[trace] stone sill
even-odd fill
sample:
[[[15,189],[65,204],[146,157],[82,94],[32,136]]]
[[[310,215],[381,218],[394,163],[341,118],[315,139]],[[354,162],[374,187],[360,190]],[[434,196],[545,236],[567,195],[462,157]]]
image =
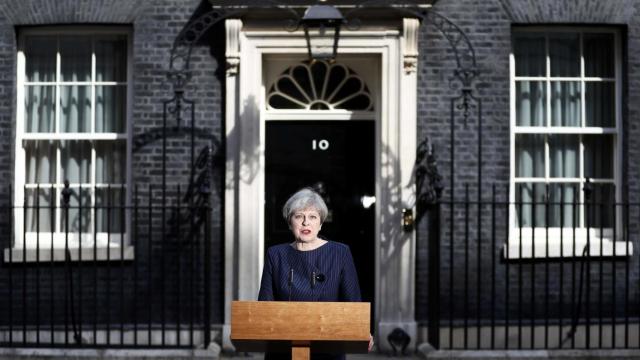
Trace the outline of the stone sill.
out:
[[[133,246],[125,246],[124,248],[118,247],[111,247],[85,248],[81,249],[75,248],[70,248],[70,261],[78,262],[79,261],[130,261],[135,259],[135,250]],[[32,263],[61,262],[66,261],[66,252],[64,248],[45,249],[39,249],[39,251],[35,249],[9,248],[4,248],[4,263],[12,263],[16,264],[23,263]]]
[[[611,238],[592,238],[587,242],[586,238],[582,237],[574,239],[575,241],[565,238],[562,243],[556,238],[551,238],[547,241],[532,241],[531,239],[513,240],[503,246],[503,257],[508,260],[529,259],[548,259],[553,258],[558,259],[576,257],[628,257],[633,255],[633,243],[620,240],[615,241]],[[587,250],[587,243],[589,246]]]

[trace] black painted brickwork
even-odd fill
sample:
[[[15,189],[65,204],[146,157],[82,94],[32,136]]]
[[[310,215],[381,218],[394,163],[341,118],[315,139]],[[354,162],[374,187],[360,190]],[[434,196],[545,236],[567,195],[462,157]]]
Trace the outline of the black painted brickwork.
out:
[[[637,123],[640,107],[640,57],[639,18],[637,14],[640,2],[635,0],[612,1],[598,0],[566,1],[543,0],[439,0],[434,9],[450,18],[468,34],[474,46],[482,73],[475,85],[475,94],[483,100],[483,189],[488,189],[491,184],[506,185],[509,177],[509,87],[508,60],[512,25],[562,24],[619,26],[626,35],[624,47],[626,52],[624,114],[624,178],[628,188],[628,200],[640,200],[640,164],[630,160],[640,155],[640,128]],[[17,26],[111,24],[129,25],[133,28],[133,44],[134,84],[132,125],[134,138],[153,131],[162,125],[162,100],[173,96],[164,72],[167,68],[170,46],[181,28],[202,5],[199,0],[111,1],[47,0],[33,1],[5,0],[0,5],[0,177],[12,180],[15,124],[15,46]],[[445,198],[449,190],[449,100],[457,94],[450,86],[450,79],[455,66],[450,47],[432,26],[427,24],[421,29],[418,89],[418,139],[429,137],[435,143],[446,186]],[[218,60],[223,50],[208,43],[223,44],[223,33],[218,28],[203,45],[197,46],[192,58],[194,75],[185,95],[197,102],[197,127],[218,139],[222,139],[222,105],[223,91]],[[472,121],[466,127],[456,122],[455,194],[462,197],[465,182],[470,183],[470,195],[476,197],[478,124]],[[212,269],[213,321],[222,322],[223,269],[222,234],[222,166],[218,166],[213,197]],[[161,184],[160,143],[156,141],[134,149],[132,167],[134,184],[150,184],[157,189]],[[417,295],[417,318],[424,321],[427,307],[427,222],[423,218],[418,227]],[[189,156],[187,136],[177,136],[169,140],[168,184],[185,183]],[[463,273],[464,243],[457,241],[453,244],[456,277]],[[7,265],[0,262],[0,309],[6,309]],[[151,238],[154,258],[161,257],[160,238],[141,235],[135,242],[142,250]],[[477,254],[476,216],[472,209],[469,251]],[[495,301],[483,292],[481,300],[483,314],[492,303],[502,312],[506,306],[502,300]],[[485,242],[481,246],[482,257],[486,259],[501,250],[502,242],[493,247]],[[505,293],[504,262],[498,265],[498,294]],[[450,265],[443,261],[443,305],[449,297],[446,281]],[[4,214],[0,219],[0,232],[10,234],[10,216]],[[61,284],[64,275],[60,266],[52,272],[57,284]],[[638,282],[637,260],[631,263],[632,282]],[[451,246],[444,231],[442,253],[447,255]],[[461,309],[461,293],[454,293],[453,307]],[[0,196],[0,206],[11,204],[6,190]],[[541,289],[544,283],[541,272],[535,277],[536,289]],[[10,238],[0,236],[0,248],[9,247]],[[20,281],[22,268],[14,267],[15,281]],[[125,273],[127,289],[131,289],[131,273]],[[554,261],[549,268],[552,274],[557,273],[558,263]],[[478,310],[472,301],[469,314],[474,317]],[[465,228],[455,226],[456,240]],[[471,271],[470,284],[476,284],[476,273]],[[636,302],[639,296],[637,286],[631,296]],[[552,293],[557,294],[557,282],[552,280]],[[528,266],[523,266],[524,276],[529,279]],[[34,274],[34,267],[26,266],[27,273]],[[101,266],[99,274],[107,274],[106,266]],[[475,300],[474,286],[468,296]],[[638,250],[638,235],[632,239]],[[640,217],[636,210],[631,217]],[[482,270],[490,266],[483,262]],[[220,146],[217,155],[225,150]]]
[[[164,0],[142,1],[133,0],[91,1],[70,0],[54,1],[40,0],[30,1],[9,0],[0,2],[0,177],[12,180],[14,168],[16,39],[19,28],[34,26],[83,26],[118,25],[130,27],[133,31],[133,83],[131,128],[134,141],[132,163],[133,184],[141,185],[140,192],[146,196],[149,186],[156,190],[160,189],[162,183],[161,168],[162,141],[158,140],[149,142],[146,136],[158,131],[162,127],[163,101],[171,99],[174,94],[165,72],[168,68],[170,49],[178,33],[193,15],[206,10],[207,3],[199,0]],[[220,140],[222,132],[222,85],[218,60],[224,52],[224,35],[212,42],[210,34],[195,47],[191,59],[193,71],[191,83],[185,90],[185,97],[196,102],[195,120],[200,136],[197,142],[197,150],[213,141],[215,157],[225,153]],[[164,257],[167,276],[165,285],[155,274],[152,280],[153,292],[166,291],[167,319],[175,318],[177,293],[186,293],[185,282],[178,288],[177,281],[178,258],[183,273],[187,271],[191,255],[189,246],[180,245],[170,238],[161,236],[161,217],[155,215],[152,226],[154,233],[149,237],[146,220],[139,222],[140,235],[134,241],[138,253],[139,279],[145,279],[149,258],[147,249],[151,240],[152,266],[157,266]],[[214,167],[212,201],[211,267],[212,323],[223,322],[223,237],[221,216],[224,167],[218,162]],[[96,275],[101,284],[98,295],[102,307],[110,297],[113,307],[110,315],[111,321],[120,321],[119,289],[121,270],[119,262],[108,265],[103,262],[96,267],[83,264],[78,268],[82,278],[74,286],[82,285],[84,290],[83,302],[75,306],[84,308],[85,321],[93,316],[94,305],[92,286]],[[15,289],[21,289],[22,277],[26,273],[28,308],[33,309],[37,275],[47,285],[50,275],[54,280],[54,292],[64,293],[64,267],[57,263],[51,271],[46,267],[40,268],[40,276],[35,265],[13,266],[0,262],[0,323],[8,321],[8,275],[11,270]],[[172,189],[167,195],[174,197],[176,184],[181,184],[183,194],[189,180],[190,156],[189,137],[186,133],[170,137],[167,143],[167,184]],[[144,293],[149,289],[133,283],[134,262],[126,262],[123,268],[125,313],[132,313],[136,286],[139,293]],[[150,299],[138,297],[137,311],[143,311],[149,306],[160,309],[160,296],[154,296]],[[2,234],[11,234],[11,212],[4,208],[0,217],[0,230]],[[13,308],[14,319],[21,318],[22,293],[14,293]],[[0,197],[0,208],[11,204],[8,194],[9,180],[5,180]],[[59,294],[54,303],[54,313],[63,316],[63,299]],[[8,248],[12,239],[5,235],[0,237],[0,249]],[[194,287],[202,294],[203,284],[201,275],[195,280]],[[46,285],[40,294],[42,304],[49,304]],[[41,317],[48,319],[48,305],[43,305]],[[202,314],[202,305],[195,305],[195,314]],[[199,247],[195,248],[197,256],[202,254],[202,238]],[[154,201],[161,201],[160,193],[155,192]],[[112,295],[107,296],[106,283],[111,287]],[[204,259],[194,263],[201,268]],[[175,121],[169,118],[169,126],[174,126]],[[219,35],[220,28],[210,31]],[[183,313],[182,320],[189,317]]]
[[[637,160],[640,150],[638,133],[639,89],[638,53],[640,48],[637,13],[640,5],[638,1],[604,1],[594,0],[572,1],[496,0],[441,0],[435,5],[434,10],[446,16],[463,29],[473,43],[481,73],[474,86],[474,95],[482,99],[482,200],[490,201],[492,184],[497,186],[499,200],[505,201],[509,177],[509,59],[512,25],[614,26],[622,31],[624,56],[623,85],[623,177],[626,199],[633,202],[640,198],[640,169]],[[572,260],[544,262],[510,262],[508,281],[504,259],[496,264],[496,298],[490,292],[491,255],[499,259],[505,240],[506,213],[503,208],[497,210],[497,243],[491,244],[491,214],[488,207],[484,207],[479,218],[477,205],[469,207],[468,244],[465,243],[465,219],[464,206],[455,207],[452,245],[449,207],[443,207],[441,302],[444,325],[448,325],[449,312],[453,306],[454,319],[461,320],[466,314],[474,323],[479,313],[482,321],[488,320],[493,308],[498,319],[504,319],[507,309],[512,321],[520,310],[525,319],[563,316],[568,317],[575,303],[571,303],[571,280],[574,275],[579,279],[579,260],[574,264]],[[444,199],[449,200],[451,192],[450,141],[450,99],[460,94],[449,86],[455,66],[455,62],[448,44],[435,28],[427,24],[421,30],[418,88],[418,140],[430,138],[436,147],[440,169],[445,181]],[[469,185],[469,198],[477,201],[478,128],[477,118],[464,125],[457,112],[453,176],[455,180],[453,191],[456,201],[465,200],[465,187]],[[603,304],[605,317],[616,311],[618,316],[623,315],[626,259],[613,263],[606,259],[603,264]],[[428,222],[426,218],[418,224],[418,243],[416,313],[418,321],[426,322],[428,303]],[[640,299],[638,249],[640,237],[637,221],[633,221],[629,236],[636,253],[628,263],[630,270],[630,304],[637,304]],[[591,315],[598,315],[600,284],[600,263],[598,259],[591,266]],[[559,272],[562,266],[564,273],[563,308],[557,306],[560,296]],[[524,280],[522,310],[517,299],[520,272]],[[616,304],[612,303],[612,280],[614,271],[616,275]],[[480,307],[477,302],[477,280],[480,275]],[[638,208],[632,208],[630,219],[638,219]],[[449,288],[450,271],[453,271],[454,291]],[[468,292],[464,292],[465,272],[468,271]],[[465,249],[468,249],[469,267],[465,270]],[[477,264],[478,245],[481,257],[479,274]],[[631,315],[638,317],[637,309],[631,306]],[[478,218],[483,225],[478,236]],[[453,246],[453,264],[448,260]],[[511,294],[508,305],[505,298],[507,291]],[[465,295],[469,300],[465,313]],[[547,297],[552,307],[546,308]]]

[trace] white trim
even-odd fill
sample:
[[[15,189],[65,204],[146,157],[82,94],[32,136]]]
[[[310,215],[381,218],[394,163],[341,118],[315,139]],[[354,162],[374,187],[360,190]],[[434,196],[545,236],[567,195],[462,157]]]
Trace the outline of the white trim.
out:
[[[403,18],[403,38],[402,42],[403,60],[404,72],[411,73],[417,72],[419,51],[418,48],[418,43],[420,24],[419,20],[415,18]]]
[[[569,26],[559,25],[516,25],[513,32],[520,33],[563,33],[570,32],[593,33],[601,33],[606,32],[613,33],[618,31],[610,26],[601,26],[597,25],[591,26],[575,26],[567,25]]]
[[[131,137],[128,134],[118,133],[49,133],[27,133],[21,136],[22,140],[87,140],[127,140]]]
[[[614,241],[611,229],[605,229],[601,238],[597,229],[591,229],[588,237],[584,228],[576,229],[575,235],[572,228],[536,228],[532,230],[528,228],[523,230],[521,239],[515,238],[503,246],[503,256],[508,259],[545,258],[578,257],[588,256],[592,257],[629,256],[633,255],[633,242]],[[534,247],[532,240],[534,234],[536,239]]]
[[[59,85],[80,86],[89,86],[93,85],[100,86],[111,86],[126,85],[128,82],[104,81],[55,81],[51,82],[33,81],[35,82],[24,81],[22,85],[29,86],[33,86],[37,85],[44,86],[48,85],[51,86]],[[95,54],[92,54],[92,78],[95,78]]]
[[[239,141],[240,137],[238,116],[240,111],[240,101],[238,93],[239,83],[238,75],[240,62],[240,36],[243,24],[240,19],[226,19],[225,23],[226,41],[226,52],[231,55],[231,66],[227,66],[225,85],[225,127],[226,147],[224,208],[225,244],[224,249],[225,253],[224,274],[224,314],[225,318],[223,328],[222,345],[225,350],[236,351],[230,340],[230,322],[231,302],[237,298],[237,280],[239,269],[235,260],[239,245],[237,241],[237,235],[240,224],[239,220],[237,192],[240,158],[240,152]]]
[[[15,165],[14,218],[14,242],[12,249],[5,249],[5,261],[16,261],[13,257],[26,244],[34,244],[34,248],[25,251],[39,255],[40,259],[49,258],[44,253],[51,252],[51,245],[56,249],[65,244],[64,233],[59,230],[60,211],[55,212],[54,232],[25,233],[23,215],[24,188],[35,189],[36,184],[25,184],[26,178],[25,164],[26,158],[23,143],[30,140],[51,140],[124,141],[126,150],[124,156],[126,161],[124,179],[125,185],[118,184],[110,185],[114,189],[127,189],[126,193],[124,215],[124,233],[112,234],[109,247],[113,247],[113,240],[117,238],[119,244],[125,244],[125,249],[134,249],[126,244],[130,243],[131,216],[127,215],[131,211],[128,206],[131,202],[132,192],[130,185],[132,180],[131,169],[132,156],[131,151],[131,143],[133,90],[133,39],[131,27],[99,27],[85,26],[79,27],[57,26],[22,29],[18,37],[18,45],[16,75],[17,100],[16,105]],[[56,37],[70,35],[94,36],[109,35],[120,35],[126,37],[127,61],[127,81],[95,81],[96,75],[95,41],[91,40],[91,81],[61,81],[60,52],[56,52],[56,78],[50,82],[26,82],[26,61],[23,49],[25,37],[31,35]],[[61,93],[60,88],[60,86],[79,85],[90,87],[91,108],[89,133],[60,133],[61,113],[60,99]],[[97,105],[95,97],[96,86],[126,86],[124,133],[95,133],[95,114]],[[24,104],[25,100],[25,88],[34,85],[49,85],[56,89],[54,103],[55,111],[53,133],[26,133],[26,124]],[[92,209],[92,219],[89,231],[83,234],[69,233],[69,248],[79,250],[76,237],[82,238],[82,246],[91,249],[93,245],[94,228],[96,224]],[[58,146],[56,161],[56,184],[41,184],[41,190],[56,189],[53,198],[55,207],[60,208],[61,173],[60,150]],[[91,170],[88,183],[70,185],[73,187],[81,186],[88,191],[104,188],[106,184],[98,184],[95,177],[96,149],[92,147],[91,156]],[[106,249],[107,240],[100,240],[107,234],[97,233],[97,249]],[[95,193],[91,193],[91,203],[85,208],[93,209],[96,200]],[[87,249],[83,248],[80,260],[88,260],[94,256],[82,256]],[[121,259],[120,254],[112,259]],[[40,251],[35,251],[35,247],[40,247]],[[132,253],[124,258],[132,258]],[[121,205],[118,199],[116,205]],[[54,261],[58,261],[55,254]]]
[[[514,76],[514,81],[537,81],[542,82],[546,81],[557,82],[610,82],[615,82],[617,78],[586,77],[588,76],[580,77],[560,77],[542,76],[544,77],[536,76]]]
[[[305,113],[297,111],[283,111],[269,110],[268,115],[268,121],[275,121],[298,120],[302,118],[306,120],[313,120],[322,121],[326,120],[337,121],[362,120],[368,120],[375,119],[377,116],[375,112],[351,112],[353,113],[345,112],[343,113],[336,110],[327,111],[326,113],[319,112],[315,113],[312,109]]]
[[[15,160],[14,169],[14,206],[21,206],[20,200],[24,198],[24,190],[22,186],[15,186],[16,183],[24,184],[24,180],[26,176],[25,169],[26,157],[25,152],[22,148],[22,142],[20,136],[25,133],[26,121],[20,121],[17,119],[25,119],[25,91],[24,86],[19,85],[25,81],[26,75],[26,61],[24,52],[18,50],[17,54],[16,81],[16,92],[17,96],[16,101],[15,142],[14,147]],[[23,233],[24,223],[21,216],[19,219],[15,211],[12,220],[14,224],[14,235]]]
[[[565,127],[555,127],[551,126],[545,127],[523,126],[519,126],[512,131],[516,134],[577,134],[575,135],[584,134],[618,134],[618,130],[614,128],[606,128],[584,127],[573,127],[569,126]]]
[[[415,188],[412,176],[415,155],[417,73],[404,71],[400,31],[391,29],[380,31],[346,31],[341,34],[340,55],[345,58],[361,56],[378,59],[380,68],[377,90],[369,89],[375,95],[376,133],[376,220],[375,231],[376,307],[375,311],[381,348],[390,350],[385,331],[398,327],[406,328],[415,342],[417,329],[414,317],[415,233],[402,231],[400,218],[403,208],[415,208]],[[270,57],[287,57],[303,59],[307,51],[303,34],[299,32],[248,30],[246,26],[238,35],[240,46],[240,62],[238,76],[227,73],[226,114],[227,148],[225,206],[225,325],[223,329],[223,347],[229,350],[234,348],[228,339],[230,319],[229,305],[232,300],[254,300],[257,296],[263,260],[264,246],[264,131],[266,121],[291,119],[302,114],[308,119],[343,119],[370,118],[371,113],[352,113],[335,111],[309,112],[283,111],[264,111],[265,85],[264,60]]]
[[[366,96],[369,100],[369,105],[366,109],[375,109],[375,97],[368,88],[366,80],[357,72],[352,72],[351,65],[347,66],[342,60],[344,60],[344,55],[340,61],[335,63],[320,62],[313,65],[322,65],[326,67],[324,79],[322,79],[321,92],[317,91],[318,84],[316,84],[312,73],[312,65],[307,63],[301,62],[288,63],[290,66],[283,71],[280,71],[277,76],[272,76],[276,74],[266,74],[269,78],[265,79],[266,105],[267,111],[280,111],[293,110],[286,108],[275,108],[270,105],[270,99],[274,96],[278,96],[298,105],[302,107],[304,110],[321,113],[339,111],[346,115],[351,114],[352,110],[339,109],[339,106],[357,96]],[[356,91],[351,93],[336,100],[335,98],[340,92],[348,80],[355,79],[359,81],[361,87]],[[284,89],[280,88],[279,83],[281,79],[286,79],[295,86],[297,90],[305,99],[303,100],[295,98]],[[338,84],[334,84],[334,88],[327,88],[333,69],[339,67],[344,71],[344,75]],[[300,80],[298,74],[295,70],[302,67],[306,69],[305,74],[310,85],[311,94],[305,90],[298,80]],[[323,104],[328,108],[325,110],[314,110],[310,107],[318,102]],[[368,112],[375,116],[374,110],[363,110],[363,112]],[[304,57],[299,60],[303,61]]]
[[[509,259],[526,258],[540,258],[570,256],[582,256],[582,250],[587,249],[588,256],[628,256],[632,254],[633,246],[622,241],[622,231],[617,231],[617,239],[613,239],[613,229],[604,229],[605,233],[600,237],[597,229],[593,229],[587,234],[584,222],[584,216],[580,216],[576,230],[569,228],[517,228],[517,212],[514,205],[516,200],[515,185],[519,183],[557,183],[575,184],[582,190],[586,178],[550,178],[548,141],[545,139],[545,177],[517,178],[515,166],[516,153],[515,140],[517,134],[574,134],[580,136],[579,166],[579,175],[584,174],[584,143],[581,135],[597,134],[614,134],[614,170],[613,179],[588,179],[594,183],[608,183],[616,185],[616,202],[621,199],[623,141],[622,95],[622,81],[621,36],[618,30],[605,27],[534,27],[514,27],[513,35],[520,33],[537,33],[545,37],[545,76],[515,76],[515,56],[512,50],[509,57],[510,65],[510,175],[509,217],[510,221],[509,240],[504,248],[504,256]],[[614,35],[615,78],[585,77],[583,38],[584,33],[608,33]],[[550,71],[549,42],[549,33],[569,32],[579,34],[580,48],[580,77],[551,77]],[[573,81],[580,82],[581,105],[580,126],[570,127],[551,126],[551,83],[556,81]],[[516,84],[521,81],[540,81],[545,83],[546,93],[545,105],[546,109],[544,126],[516,126]],[[615,127],[586,127],[586,82],[615,82]],[[579,207],[578,211],[583,214],[584,194],[580,190],[577,202]],[[622,229],[621,209],[617,209],[615,229]]]
[[[108,246],[96,246],[95,251],[93,247],[74,248],[70,246],[68,254],[65,248],[42,248],[38,250],[34,248],[30,249],[4,248],[4,262],[9,263],[62,262],[67,261],[67,253],[69,261],[119,261],[124,260],[129,261],[135,259],[135,250],[133,246],[126,246],[122,248],[119,246]]]

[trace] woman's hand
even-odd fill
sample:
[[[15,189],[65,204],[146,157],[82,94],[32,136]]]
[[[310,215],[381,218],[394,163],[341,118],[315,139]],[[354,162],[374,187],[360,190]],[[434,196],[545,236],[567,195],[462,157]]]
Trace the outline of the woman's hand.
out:
[[[370,353],[372,349],[374,344],[373,336],[370,334],[369,342],[368,346],[368,350]]]

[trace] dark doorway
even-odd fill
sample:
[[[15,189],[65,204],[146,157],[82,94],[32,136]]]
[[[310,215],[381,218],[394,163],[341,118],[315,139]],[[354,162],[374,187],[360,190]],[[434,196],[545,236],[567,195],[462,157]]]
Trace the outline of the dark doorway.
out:
[[[371,302],[373,308],[375,273],[375,241],[374,237],[375,203],[375,121],[268,121],[266,125],[266,162],[265,247],[284,242],[292,242],[293,238],[282,216],[281,209],[288,197],[303,187],[312,187],[322,194],[331,213],[321,229],[320,237],[344,243],[350,246],[357,269],[363,300]]]

